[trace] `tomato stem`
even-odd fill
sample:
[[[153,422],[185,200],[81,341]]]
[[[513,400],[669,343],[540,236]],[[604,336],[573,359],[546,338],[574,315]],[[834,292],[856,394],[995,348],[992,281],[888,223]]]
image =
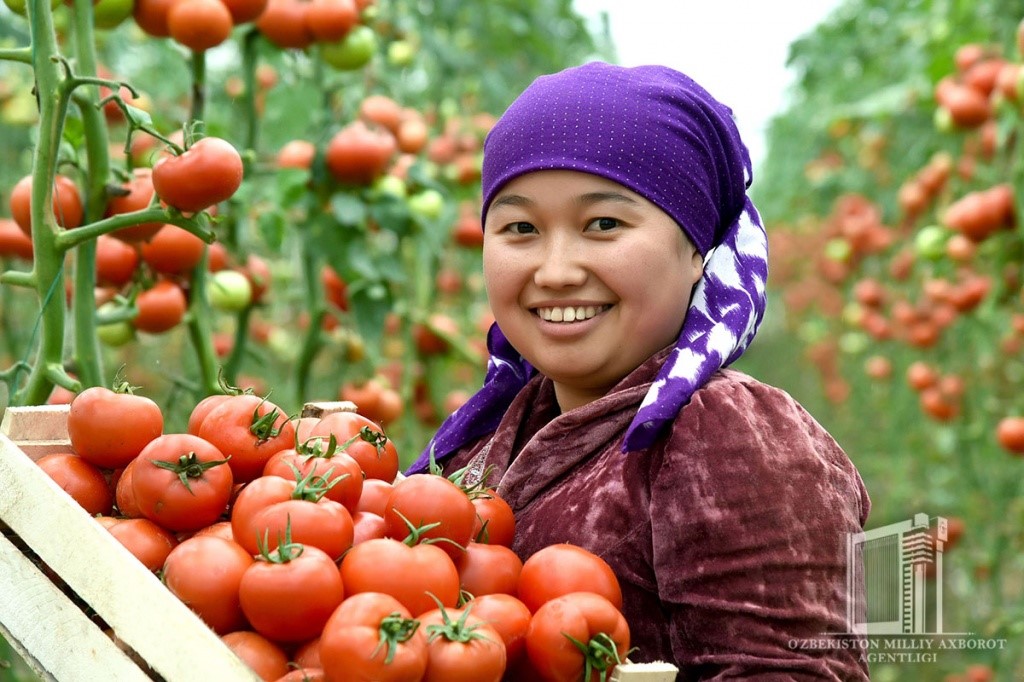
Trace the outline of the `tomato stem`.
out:
[[[414,635],[420,625],[420,621],[410,618],[405,618],[398,612],[394,612],[382,619],[378,630],[380,638],[370,657],[376,657],[381,647],[386,645],[387,651],[384,663],[389,664],[393,661],[398,649],[398,645],[407,641]]]
[[[185,488],[194,495],[190,485],[190,480],[202,478],[206,471],[216,466],[227,464],[231,457],[230,455],[224,459],[205,462],[200,461],[196,452],[191,451],[180,456],[177,462],[170,462],[155,460],[151,462],[157,467],[174,473]]]

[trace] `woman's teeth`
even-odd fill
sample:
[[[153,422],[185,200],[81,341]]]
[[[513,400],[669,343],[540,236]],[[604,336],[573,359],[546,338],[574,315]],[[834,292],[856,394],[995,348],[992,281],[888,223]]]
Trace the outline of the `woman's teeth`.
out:
[[[611,307],[607,305],[600,306],[555,307],[537,308],[537,314],[546,321],[555,322],[573,322],[589,319],[606,310]]]

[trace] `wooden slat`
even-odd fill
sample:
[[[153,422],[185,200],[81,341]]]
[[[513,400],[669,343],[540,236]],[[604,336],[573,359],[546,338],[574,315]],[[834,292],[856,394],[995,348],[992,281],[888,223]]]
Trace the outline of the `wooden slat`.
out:
[[[617,666],[610,677],[610,682],[674,682],[678,674],[678,668],[671,664],[663,662],[641,663],[631,663],[627,663]]]
[[[236,655],[179,600],[175,597],[118,542],[98,524],[40,469],[5,435],[0,435],[0,518],[50,567],[58,573],[71,589],[97,612],[119,637],[168,682],[194,682],[197,670],[202,670],[204,679],[215,679],[225,682],[255,682],[258,678]],[[50,643],[55,647],[68,647],[68,642],[57,639]]]
[[[330,414],[341,412],[356,412],[357,408],[356,404],[350,401],[321,401],[317,402],[309,402],[305,403],[299,416],[303,417],[322,418]]]
[[[45,680],[122,680],[126,682],[145,681],[151,679],[27,557],[9,540],[0,533],[0,630],[38,676]]]

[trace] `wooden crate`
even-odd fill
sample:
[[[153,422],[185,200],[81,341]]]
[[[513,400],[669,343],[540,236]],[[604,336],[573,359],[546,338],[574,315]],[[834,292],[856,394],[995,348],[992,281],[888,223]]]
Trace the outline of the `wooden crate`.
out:
[[[221,682],[255,682],[259,678],[194,614],[172,594],[122,546],[33,462],[46,454],[71,450],[66,431],[68,406],[8,407],[0,424],[0,506],[0,616],[0,632],[43,680],[86,682],[153,680],[155,675],[169,682],[193,682],[199,679],[215,679]],[[670,682],[676,679],[677,668],[666,663],[626,664],[618,667],[611,677],[612,682]],[[351,402],[307,403],[302,415],[320,417],[333,412],[356,410]],[[49,567],[65,585],[59,585],[24,552],[26,547]],[[136,656],[127,653],[101,628],[97,615]]]
[[[43,679],[78,681],[149,680],[155,675],[169,682],[193,682],[201,678],[233,682],[252,682],[259,679],[215,634],[40,469],[32,461],[49,451],[68,450],[65,407],[7,408],[0,431],[0,522],[8,529],[0,537],[0,631]],[[108,635],[81,604],[85,603],[137,656],[127,655]],[[62,590],[23,550],[25,546],[67,585]]]

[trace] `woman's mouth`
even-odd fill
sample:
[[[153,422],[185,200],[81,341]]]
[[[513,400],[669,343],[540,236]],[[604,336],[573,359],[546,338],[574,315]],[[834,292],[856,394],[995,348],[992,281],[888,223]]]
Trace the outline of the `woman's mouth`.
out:
[[[600,305],[596,306],[575,306],[541,307],[534,310],[534,313],[544,320],[549,322],[564,323],[569,323],[582,321],[590,319],[606,311],[612,307],[611,305]]]

